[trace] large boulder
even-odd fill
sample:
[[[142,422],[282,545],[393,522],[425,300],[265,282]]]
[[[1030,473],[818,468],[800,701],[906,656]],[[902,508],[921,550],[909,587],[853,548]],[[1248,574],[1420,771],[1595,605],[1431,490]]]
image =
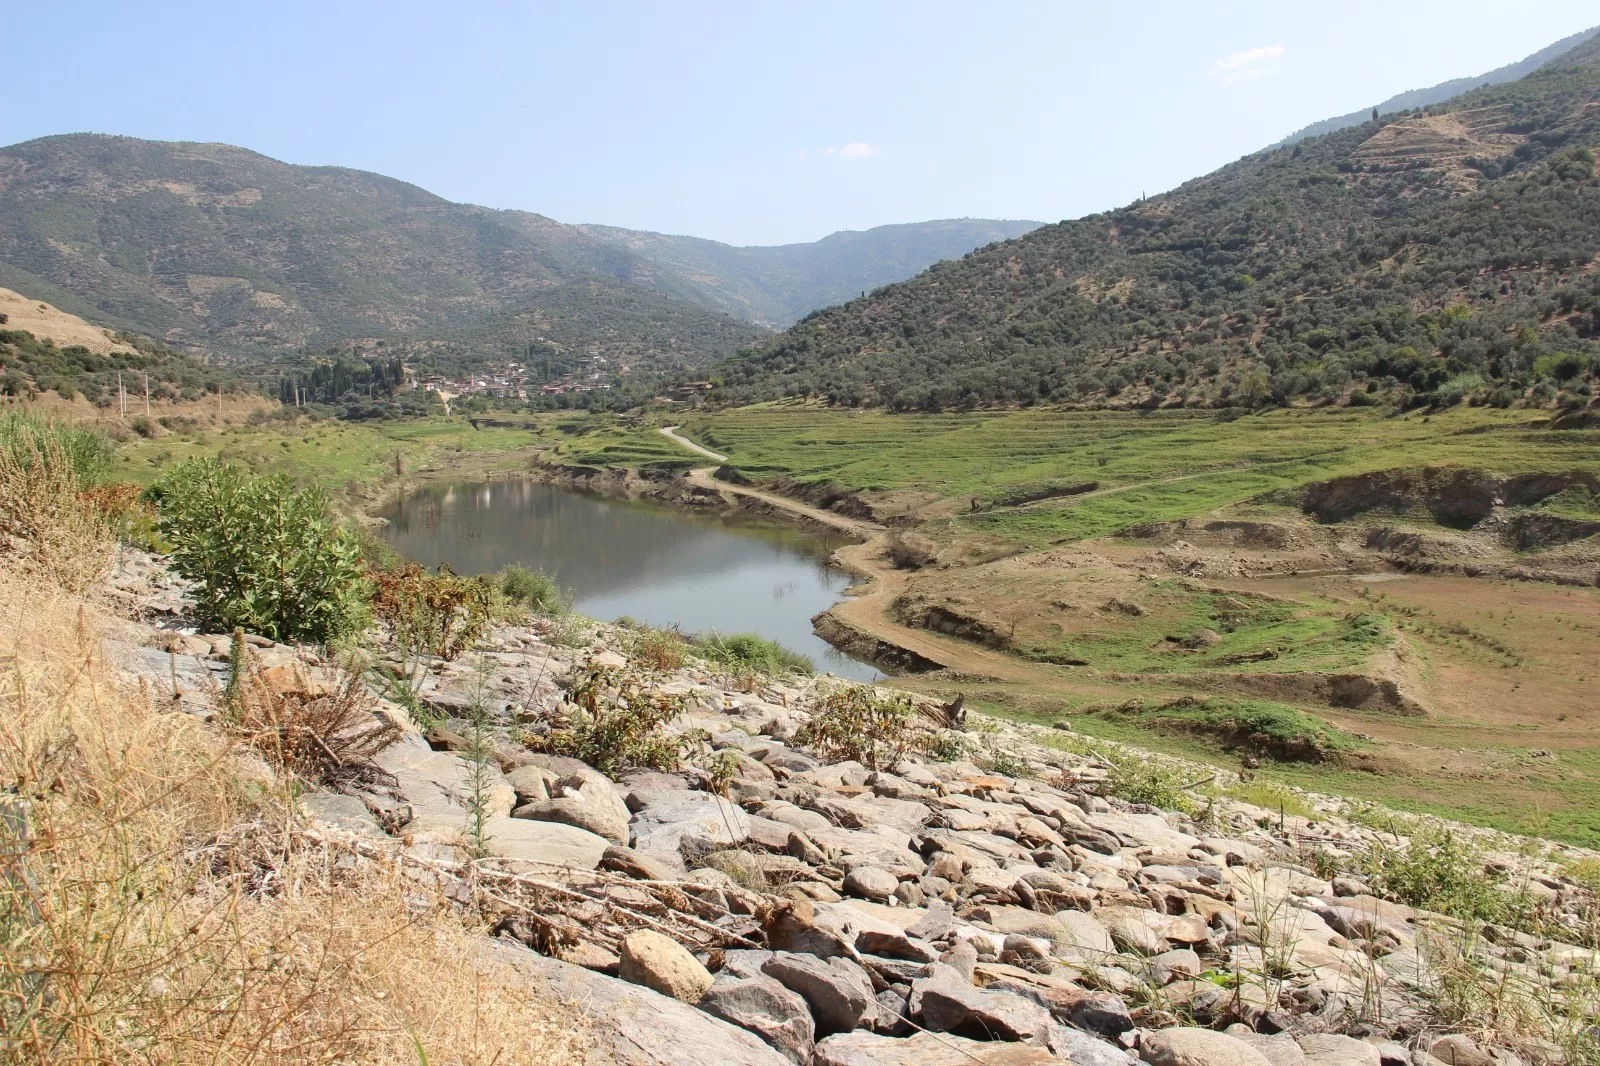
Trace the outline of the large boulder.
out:
[[[696,1004],[713,984],[712,975],[693,955],[671,938],[652,930],[636,930],[624,938],[621,949],[619,975],[623,980],[642,985],[686,1003]]]
[[[608,779],[597,772],[586,768],[561,778],[554,783],[550,798],[524,804],[513,812],[516,817],[558,822],[579,827],[604,837],[619,845],[628,845],[630,813],[622,798]],[[525,766],[524,771],[542,769]]]
[[[1366,1041],[1339,1034],[1324,1033],[1301,1036],[1298,1041],[1305,1058],[1306,1066],[1381,1066],[1381,1056],[1377,1046]]]
[[[975,1039],[1018,1041],[1041,1039],[1050,1029],[1053,1022],[1048,1011],[1032,1000],[1007,992],[997,992],[941,981],[919,982],[913,984],[913,1009],[923,1026],[932,1031],[953,1033]]]
[[[987,1043],[941,1034],[921,1033],[902,1039],[865,1032],[853,1032],[828,1037],[817,1045],[811,1066],[975,1066],[1061,1066],[1061,1060],[1043,1048],[1014,1044]]]
[[[852,1030],[875,1017],[876,1000],[871,978],[859,965],[841,956],[824,959],[786,952],[778,952],[762,966],[763,973],[800,995],[808,1005],[815,1020],[817,1033],[824,1035]]]
[[[631,792],[630,799],[636,810],[631,825],[632,846],[635,850],[678,865],[683,863],[682,845],[686,837],[716,845],[736,845],[744,842],[749,832],[749,815],[739,806],[706,792],[675,790]]]
[[[771,1046],[797,1064],[806,1063],[811,1055],[815,1040],[814,1022],[804,999],[772,978],[759,974],[743,977],[725,973],[720,975],[697,1004],[701,1010],[757,1034]]]
[[[505,941],[491,941],[483,949],[497,959],[511,964],[523,977],[532,993],[542,998],[581,1004],[588,1015],[598,1020],[591,1033],[596,1045],[591,1061],[617,1066],[704,1066],[707,1062],[727,1066],[792,1066],[792,1061],[751,1033],[651,989],[604,976],[569,964],[540,956],[519,945]]]
[[[1178,1027],[1163,1030],[1142,1032],[1139,1047],[1140,1057],[1152,1066],[1270,1066],[1269,1061],[1249,1044],[1226,1034],[1207,1029],[1192,1027]]]

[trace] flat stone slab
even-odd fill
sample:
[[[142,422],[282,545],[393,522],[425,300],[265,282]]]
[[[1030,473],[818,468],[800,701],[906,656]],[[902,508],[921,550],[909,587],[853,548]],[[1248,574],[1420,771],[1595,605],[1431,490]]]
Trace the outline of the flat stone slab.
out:
[[[751,1033],[656,991],[539,955],[519,945],[500,940],[486,944],[484,950],[490,958],[511,964],[535,994],[576,1004],[593,1023],[591,1034],[596,1046],[588,1061],[618,1066],[702,1066],[710,1062],[726,1066],[792,1066],[792,1062]]]

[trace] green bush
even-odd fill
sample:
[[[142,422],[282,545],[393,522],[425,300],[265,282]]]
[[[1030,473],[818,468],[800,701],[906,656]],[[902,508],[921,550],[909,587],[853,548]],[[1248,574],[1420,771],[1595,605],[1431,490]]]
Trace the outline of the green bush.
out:
[[[196,596],[201,622],[216,630],[238,627],[281,641],[328,643],[358,630],[365,623],[367,586],[356,543],[336,522],[320,489],[298,489],[284,476],[254,477],[232,464],[197,457],[181,464],[157,486],[161,534],[172,546],[173,563],[180,574],[197,583]]]
[[[812,748],[830,761],[854,760],[873,770],[891,768],[911,751],[926,751],[937,742],[937,734],[919,714],[908,695],[882,693],[869,686],[851,685],[834,689],[825,696],[811,719],[795,736],[796,743]]]
[[[1423,823],[1411,833],[1409,845],[1403,848],[1372,847],[1363,858],[1363,871],[1378,894],[1411,905],[1459,918],[1498,922],[1506,919],[1511,899],[1485,874],[1484,861],[1476,849],[1458,833],[1446,827]]]
[[[771,675],[795,672],[808,674],[814,672],[814,663],[807,657],[784,647],[779,643],[755,634],[738,634],[727,636],[712,633],[695,639],[695,652],[712,661],[735,668],[747,668]]]
[[[553,577],[542,570],[533,570],[518,564],[511,564],[500,571],[498,577],[499,590],[507,600],[540,614],[554,617],[565,614],[571,608],[570,598]]]
[[[613,777],[629,768],[642,767],[674,772],[690,752],[704,749],[710,735],[703,730],[669,731],[668,727],[688,710],[687,696],[662,693],[650,673],[592,665],[577,671],[566,699],[547,719],[545,731],[528,734],[524,740],[531,750],[576,758]]]

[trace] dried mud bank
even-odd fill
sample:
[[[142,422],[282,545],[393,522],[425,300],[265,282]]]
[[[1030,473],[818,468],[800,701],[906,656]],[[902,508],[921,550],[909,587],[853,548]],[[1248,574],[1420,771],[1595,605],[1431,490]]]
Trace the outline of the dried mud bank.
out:
[[[966,1063],[1102,1066],[1420,1066],[1593,1061],[1595,892],[1570,872],[1594,853],[1452,825],[1449,839],[1472,844],[1466,874],[1516,893],[1544,923],[1534,932],[1400,904],[1361,861],[1438,848],[1437,831],[1368,808],[1354,821],[1342,800],[1296,792],[1304,817],[1175,784],[1164,807],[1128,799],[1129,785],[1164,767],[1175,781],[1234,783],[1233,776],[1113,744],[1092,748],[1061,734],[973,716],[951,732],[948,713],[927,701],[921,747],[887,755],[878,766],[827,758],[802,733],[838,682],[811,677],[734,678],[692,658],[676,669],[647,669],[628,629],[534,621],[496,626],[471,657],[432,663],[419,698],[436,724],[424,734],[398,706],[376,702],[374,711],[406,729],[341,791],[306,791],[293,844],[339,864],[381,866],[491,922],[484,955],[512,963],[531,989],[586,1004],[597,1019],[597,1062],[847,1066]],[[129,554],[111,593],[140,622],[107,628],[107,659],[178,712],[214,718],[229,642],[186,625],[187,598],[158,559]],[[699,731],[684,764],[671,772],[617,765],[611,777],[576,759],[534,753],[526,744],[575,713],[573,686],[600,668],[602,701],[626,688],[682,705],[670,732]],[[334,668],[311,650],[250,641],[281,687],[327,685]],[[1542,1028],[1501,1008],[1513,1000],[1563,1021]],[[1464,1009],[1474,988],[1503,1006]]]

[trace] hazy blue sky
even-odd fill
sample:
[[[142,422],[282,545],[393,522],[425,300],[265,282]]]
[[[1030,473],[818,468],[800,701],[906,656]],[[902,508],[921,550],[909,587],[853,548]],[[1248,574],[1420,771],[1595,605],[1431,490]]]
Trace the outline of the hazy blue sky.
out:
[[[962,215],[1057,220],[1113,206],[1213,169],[1313,121],[1370,105],[1397,92],[1499,67],[1600,20],[1594,0],[1346,0],[1311,2],[924,3],[539,3],[411,2],[136,3],[52,0],[8,21],[0,144],[74,130],[239,144],[290,162],[354,166],[409,180],[451,199],[538,211],[565,222],[594,222],[758,244],[815,239],[836,229]]]

